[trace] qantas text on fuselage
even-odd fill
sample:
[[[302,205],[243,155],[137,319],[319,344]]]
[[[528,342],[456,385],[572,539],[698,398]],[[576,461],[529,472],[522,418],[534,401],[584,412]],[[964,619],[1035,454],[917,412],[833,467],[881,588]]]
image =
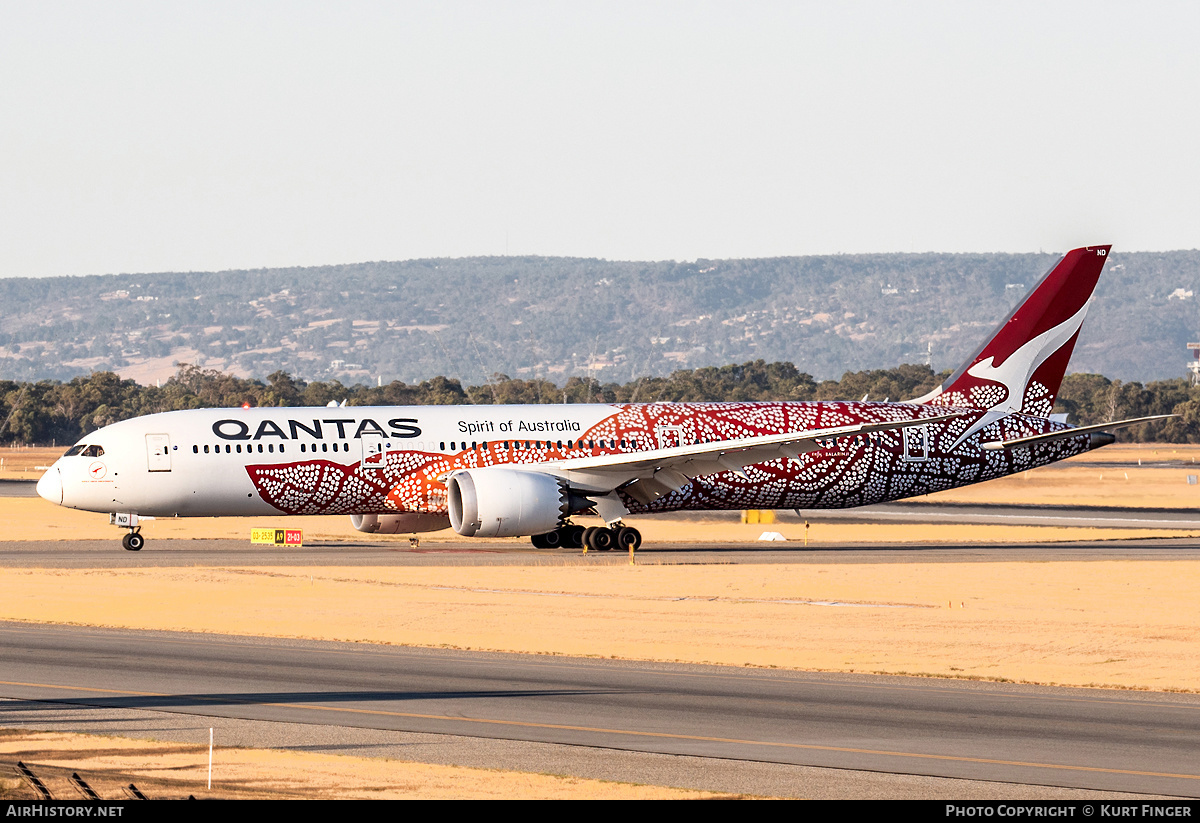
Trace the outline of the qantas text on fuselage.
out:
[[[391,418],[384,425],[374,418],[315,418],[295,419],[290,417],[283,421],[263,420],[253,429],[247,421],[235,418],[223,418],[212,423],[212,432],[218,438],[231,441],[261,440],[274,437],[280,440],[321,439],[361,439],[366,433],[401,439],[421,437],[422,432],[417,418]],[[458,433],[468,435],[501,433],[532,434],[580,431],[581,424],[570,419],[510,420],[458,420],[456,426]]]
[[[220,439],[232,441],[262,440],[266,438],[277,438],[281,440],[308,438],[323,440],[328,435],[332,439],[362,438],[365,433],[395,438],[417,438],[422,433],[415,418],[395,418],[387,421],[387,429],[374,419],[334,418],[299,420],[289,418],[284,421],[263,420],[252,430],[251,424],[244,420],[232,418],[226,418],[214,422],[211,427],[214,435]]]

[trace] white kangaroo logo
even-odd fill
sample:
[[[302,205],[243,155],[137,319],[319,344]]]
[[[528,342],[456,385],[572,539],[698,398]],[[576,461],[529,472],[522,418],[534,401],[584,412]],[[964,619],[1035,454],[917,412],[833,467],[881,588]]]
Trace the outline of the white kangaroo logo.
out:
[[[990,408],[1010,414],[1019,411],[1030,379],[1040,366],[1075,335],[1081,326],[1091,302],[1090,298],[1076,314],[1062,323],[1031,339],[1014,352],[999,366],[992,365],[995,358],[989,357],[971,366],[966,373],[974,377],[1003,385],[1008,390],[1005,399]]]
[[[999,366],[993,366],[994,356],[984,359],[970,367],[966,373],[979,379],[1004,385],[1007,393],[1004,399],[993,405],[950,446],[951,452],[979,430],[1008,415],[1020,411],[1026,388],[1032,376],[1045,361],[1071,339],[1081,326],[1091,302],[1090,298],[1077,313],[1062,323],[1029,340],[1014,352]]]

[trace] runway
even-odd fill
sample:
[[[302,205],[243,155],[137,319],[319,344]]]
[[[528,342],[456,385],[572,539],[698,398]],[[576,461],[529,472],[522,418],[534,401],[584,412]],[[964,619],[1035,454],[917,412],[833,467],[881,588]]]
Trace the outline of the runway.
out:
[[[26,480],[0,479],[0,497],[37,497],[36,484],[37,476],[32,479]]]
[[[370,539],[315,543],[299,549],[252,546],[245,540],[151,540],[141,553],[123,551],[115,528],[108,539],[81,541],[0,541],[0,568],[146,568],[216,566],[274,567],[454,566],[551,565],[627,565],[629,555],[619,552],[583,553],[576,549],[536,550],[524,542],[490,543],[467,540],[430,543],[414,550],[404,544]],[[947,563],[1058,560],[1164,560],[1200,558],[1200,538],[1183,537],[1111,541],[1074,541],[1054,543],[982,543],[966,545],[895,543],[849,544],[804,547],[802,543],[653,543],[637,551],[637,562],[645,564],[752,564],[756,565],[824,563]]]
[[[256,638],[0,623],[4,668],[0,691],[0,725],[23,725],[62,716],[63,707],[115,709],[144,719],[145,713],[241,719],[248,722],[322,728],[325,749],[337,749],[366,730],[445,736],[445,740],[486,740],[490,767],[515,767],[493,741],[518,741],[514,746],[556,746],[699,759],[717,774],[727,762],[898,774],[1191,797],[1200,796],[1200,771],[1194,767],[1200,745],[1200,696],[1040,687],[913,678],[820,674],[691,665],[675,665]],[[115,718],[108,730],[118,732],[122,722]]]
[[[886,522],[1033,525],[1070,527],[1200,529],[1200,510],[1181,508],[1150,508],[1044,505],[986,504],[898,501],[849,509],[804,511],[799,516],[814,520],[835,520],[864,523]]]

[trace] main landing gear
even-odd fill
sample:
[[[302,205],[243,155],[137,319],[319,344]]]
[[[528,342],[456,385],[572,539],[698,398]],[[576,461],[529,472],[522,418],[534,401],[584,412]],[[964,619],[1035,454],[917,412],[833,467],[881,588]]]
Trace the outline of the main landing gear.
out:
[[[584,527],[571,524],[565,525],[551,532],[532,536],[531,541],[535,548],[575,548],[596,551],[609,551],[615,549],[626,551],[635,551],[640,547],[642,540],[640,533],[637,529],[616,523],[613,527]]]

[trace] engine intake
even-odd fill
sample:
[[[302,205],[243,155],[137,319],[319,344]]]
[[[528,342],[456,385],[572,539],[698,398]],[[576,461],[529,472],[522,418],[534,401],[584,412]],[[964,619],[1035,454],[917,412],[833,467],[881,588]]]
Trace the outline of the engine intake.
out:
[[[486,537],[528,536],[552,531],[563,524],[577,498],[570,493],[565,481],[544,473],[490,467],[456,472],[447,481],[450,526],[460,535]]]

